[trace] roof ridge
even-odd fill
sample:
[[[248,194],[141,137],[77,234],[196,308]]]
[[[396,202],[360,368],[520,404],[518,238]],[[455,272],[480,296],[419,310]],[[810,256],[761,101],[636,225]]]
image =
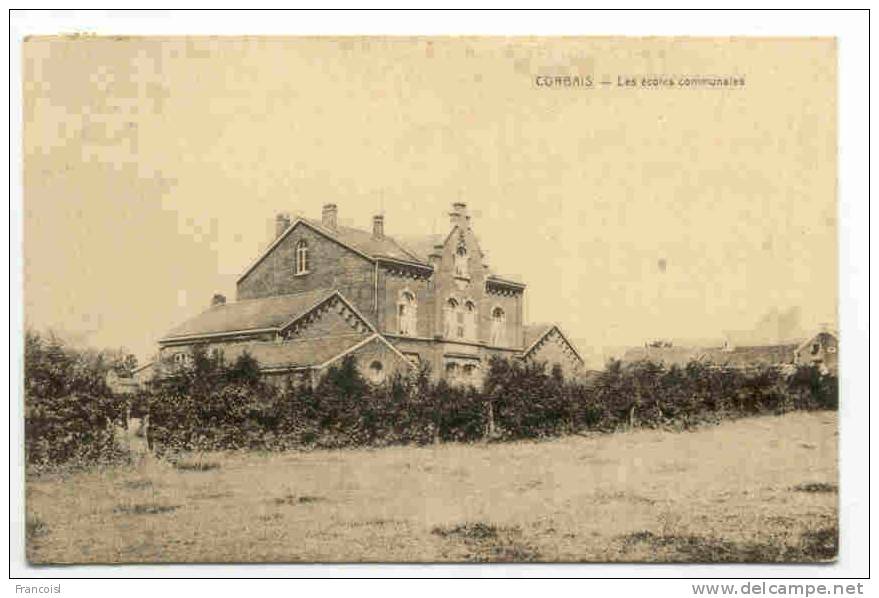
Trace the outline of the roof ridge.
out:
[[[321,221],[306,217],[302,217],[301,219],[320,228],[324,232],[336,236],[338,232],[352,231],[356,233],[365,235],[372,236],[372,232],[367,229],[343,224],[337,225],[335,230],[325,227]],[[393,244],[415,261],[420,262],[424,262],[423,258],[393,235],[384,234],[382,238],[374,240],[385,240]],[[384,255],[379,253],[369,252],[372,256],[379,256]]]

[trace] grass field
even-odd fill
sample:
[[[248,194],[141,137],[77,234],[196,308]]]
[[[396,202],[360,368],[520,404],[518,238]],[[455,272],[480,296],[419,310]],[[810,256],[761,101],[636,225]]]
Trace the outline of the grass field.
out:
[[[835,558],[837,541],[837,420],[835,412],[799,413],[741,420],[686,433],[644,431],[533,442],[262,454],[209,454],[175,465],[146,458],[135,467],[31,478],[27,484],[27,557],[33,563],[386,561],[821,561]]]

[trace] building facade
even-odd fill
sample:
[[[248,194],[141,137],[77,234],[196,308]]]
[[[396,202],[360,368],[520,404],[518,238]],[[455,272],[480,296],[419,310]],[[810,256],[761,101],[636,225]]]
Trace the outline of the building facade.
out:
[[[220,352],[227,361],[246,351],[256,358],[265,376],[275,380],[316,380],[325,369],[349,353],[354,355],[363,374],[378,383],[390,374],[428,365],[434,378],[444,377],[451,382],[479,386],[491,356],[558,363],[569,377],[578,374],[584,361],[558,325],[526,326],[523,319],[524,284],[494,274],[488,266],[464,203],[454,203],[447,234],[403,241],[384,234],[384,215],[375,215],[369,231],[339,225],[337,205],[325,204],[320,221],[277,215],[275,240],[247,268],[238,280],[236,302],[229,302],[217,294],[209,309],[167,333],[159,342],[161,363],[186,364],[196,344],[211,352]]]

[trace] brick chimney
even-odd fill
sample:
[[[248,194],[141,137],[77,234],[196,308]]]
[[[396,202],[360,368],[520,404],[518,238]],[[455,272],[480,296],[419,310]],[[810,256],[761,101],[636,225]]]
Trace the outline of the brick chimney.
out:
[[[452,226],[459,226],[462,228],[466,228],[469,220],[469,216],[467,212],[467,207],[466,203],[460,202],[456,202],[452,204],[452,210],[450,213],[450,221]]]
[[[382,239],[384,236],[384,216],[380,214],[373,216],[373,238],[378,239]]]
[[[211,306],[226,305],[226,298],[223,294],[215,293],[212,298]]]
[[[276,214],[276,238],[280,237],[286,230],[290,225],[290,215],[284,212]]]
[[[322,225],[332,230],[337,230],[337,221],[338,211],[336,203],[328,203],[323,206],[322,215]]]

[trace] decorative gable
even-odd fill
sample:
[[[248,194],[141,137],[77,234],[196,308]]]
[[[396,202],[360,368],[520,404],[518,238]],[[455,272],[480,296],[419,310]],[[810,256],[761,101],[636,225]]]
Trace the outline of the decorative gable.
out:
[[[289,340],[322,337],[346,335],[361,335],[365,336],[375,332],[373,326],[354,308],[337,293],[286,325],[281,331],[280,336],[282,340]]]
[[[522,356],[526,359],[553,361],[558,361],[559,356],[564,358],[570,363],[582,365],[583,361],[579,354],[573,346],[562,333],[557,326],[552,326],[529,347],[525,351]]]

